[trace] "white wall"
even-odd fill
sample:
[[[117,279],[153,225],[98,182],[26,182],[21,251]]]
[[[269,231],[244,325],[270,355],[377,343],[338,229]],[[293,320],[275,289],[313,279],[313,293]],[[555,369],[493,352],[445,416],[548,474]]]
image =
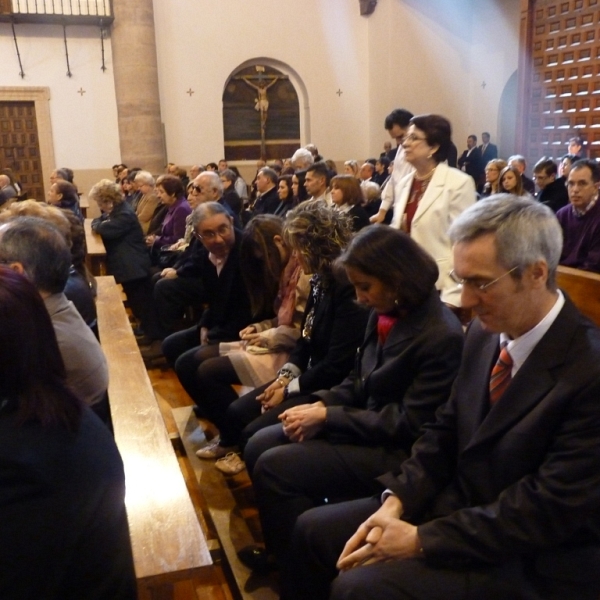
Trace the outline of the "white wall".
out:
[[[302,139],[303,143],[314,142],[326,156],[360,155],[364,152],[368,126],[368,100],[366,84],[368,73],[368,21],[360,17],[357,3],[346,0],[305,0],[300,4],[292,1],[264,0],[257,2],[238,0],[198,0],[191,5],[189,0],[155,0],[154,4],[163,120],[166,126],[168,159],[174,162],[185,164],[215,160],[223,155],[222,94],[227,78],[241,64],[252,58],[271,58],[285,63],[298,74],[306,86],[310,102],[310,139]],[[191,98],[185,92],[190,88],[196,91]],[[342,96],[335,95],[338,89],[342,90]]]
[[[242,64],[254,58],[273,59],[288,65],[306,85],[310,118],[302,143],[315,142],[324,156],[339,161],[378,155],[387,136],[382,122],[392,108],[403,106],[416,113],[438,112],[452,120],[459,151],[469,133],[489,130],[496,139],[500,98],[506,82],[517,67],[519,0],[380,0],[373,16],[361,18],[357,0],[230,0],[154,0],[162,120],[165,126],[168,160],[184,165],[220,159],[223,153],[222,92],[229,75]],[[17,25],[17,32],[26,78],[21,80],[9,24],[0,24],[0,86],[48,86],[51,91],[51,111],[56,164],[89,171],[105,168],[120,160],[117,118],[110,39],[105,41],[106,73],[101,72],[101,52],[98,27],[71,27],[67,29],[72,78],[67,77],[61,26]],[[82,87],[86,92],[82,97],[76,92]]]
[[[466,146],[466,138],[469,133],[479,134],[487,129],[496,139],[500,96],[507,81],[517,67],[518,49],[519,0],[386,0],[381,0],[374,15],[369,19],[370,99],[370,121],[369,154],[378,153],[386,138],[382,122],[392,108],[403,107],[415,113],[437,113],[446,116],[453,124],[454,140],[460,150]]]
[[[19,75],[19,67],[10,25],[3,22],[0,26],[0,86],[41,86],[50,88],[50,107],[56,166],[68,166],[76,171],[84,169],[101,169],[120,161],[120,155],[115,94],[111,59],[110,40],[105,40],[105,60],[108,70],[103,73],[101,69],[102,60],[99,29],[95,27],[67,27],[67,40],[72,77],[68,78],[62,27],[53,25],[16,25],[17,39],[25,74],[24,80]],[[86,90],[82,96],[76,92],[80,89]]]

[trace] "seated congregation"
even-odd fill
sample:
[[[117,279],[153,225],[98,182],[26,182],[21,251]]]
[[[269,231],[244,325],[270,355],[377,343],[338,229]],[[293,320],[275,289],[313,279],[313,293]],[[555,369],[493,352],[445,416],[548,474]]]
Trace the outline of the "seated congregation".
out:
[[[248,470],[266,543],[239,550],[240,560],[258,573],[278,570],[281,599],[443,599],[463,598],[598,599],[600,592],[600,406],[600,332],[555,284],[558,263],[597,271],[595,218],[600,170],[595,162],[568,155],[558,181],[555,162],[544,158],[534,168],[538,198],[524,191],[524,158],[490,158],[484,171],[473,169],[474,156],[489,156],[472,138],[461,170],[451,166],[454,154],[450,121],[439,115],[418,115],[397,108],[384,124],[399,146],[370,162],[346,161],[342,175],[310,145],[297,151],[291,159],[260,165],[250,186],[224,160],[187,171],[171,164],[157,180],[148,172],[115,164],[115,180],[101,179],[88,194],[101,210],[91,227],[104,241],[108,270],[125,291],[141,353],[148,365],[164,364],[173,369],[201,419],[210,421],[219,432],[196,452],[227,476]],[[88,540],[71,546],[65,564],[91,563],[82,571],[106,586],[108,598],[131,598],[131,558],[123,543],[123,472],[111,438],[105,360],[95,335],[94,282],[83,264],[81,216],[69,204],[73,190],[55,182],[50,203],[10,201],[0,213],[1,348],[0,425],[7,429],[6,460],[18,470],[28,443],[39,449],[31,461],[55,461],[53,451],[84,457],[60,478],[60,489],[47,495],[54,504],[76,496],[70,512],[100,506],[89,522],[77,521]],[[34,593],[47,598],[95,597],[64,593],[64,567],[41,557],[44,568],[57,574],[51,590],[38,583]],[[6,505],[15,519],[5,533],[23,520],[22,496],[42,513],[50,508],[25,491],[8,492]],[[26,306],[43,336],[13,326]],[[58,555],[49,532],[38,554]],[[48,457],[30,436],[48,438]],[[97,544],[105,560],[92,559],[91,544]],[[0,581],[0,591],[15,585],[11,578]],[[105,484],[112,493],[93,496]]]

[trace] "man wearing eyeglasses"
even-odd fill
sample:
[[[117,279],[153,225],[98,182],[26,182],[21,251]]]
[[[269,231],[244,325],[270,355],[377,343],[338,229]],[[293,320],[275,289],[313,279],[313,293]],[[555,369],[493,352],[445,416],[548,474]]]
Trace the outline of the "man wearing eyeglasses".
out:
[[[242,277],[239,259],[239,249],[242,233],[234,228],[233,219],[224,206],[215,202],[208,202],[195,207],[192,218],[194,236],[199,243],[195,252],[194,271],[187,274],[198,278],[202,283],[202,301],[206,307],[197,325],[186,330],[177,332],[167,337],[162,344],[162,350],[167,360],[174,368],[183,386],[191,397],[196,400],[200,398],[196,380],[196,372],[200,364],[205,360],[219,355],[219,343],[239,340],[239,332],[252,322],[249,296]]]
[[[600,331],[556,288],[555,274],[561,249],[561,229],[549,208],[529,199],[498,194],[471,206],[454,221],[449,231],[454,247],[454,277],[462,286],[462,305],[471,309],[476,317],[468,329],[461,366],[448,402],[438,411],[436,422],[425,425],[409,459],[380,479],[381,497],[322,506],[306,512],[298,519],[292,544],[295,572],[283,575],[284,598],[383,599],[397,600],[468,599],[597,600],[600,589]]]

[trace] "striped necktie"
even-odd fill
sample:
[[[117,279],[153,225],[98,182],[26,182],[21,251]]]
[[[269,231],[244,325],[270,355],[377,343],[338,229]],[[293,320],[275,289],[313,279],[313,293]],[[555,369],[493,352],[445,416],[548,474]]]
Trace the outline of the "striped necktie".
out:
[[[493,405],[498,401],[510,383],[511,379],[511,372],[513,363],[512,359],[505,346],[503,346],[497,361],[493,368],[491,375],[489,387],[490,397],[490,404]]]

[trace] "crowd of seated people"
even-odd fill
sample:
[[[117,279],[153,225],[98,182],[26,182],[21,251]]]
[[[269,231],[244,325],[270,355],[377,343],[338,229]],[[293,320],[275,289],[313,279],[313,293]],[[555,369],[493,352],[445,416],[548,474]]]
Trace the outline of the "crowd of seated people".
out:
[[[557,264],[600,272],[599,165],[572,148],[559,164],[544,156],[533,167],[533,180],[527,179],[525,158],[516,154],[503,161],[486,133],[480,147],[474,134],[455,168],[451,123],[441,115],[416,115],[399,108],[386,117],[385,127],[398,145],[367,161],[346,160],[341,173],[311,143],[286,160],[260,161],[250,186],[226,160],[194,165],[189,172],[170,162],[159,177],[142,168],[114,165],[114,179],[101,179],[88,193],[101,212],[91,225],[106,247],[107,270],[123,288],[133,315],[140,352],[149,365],[160,359],[172,367],[199,415],[219,430],[196,454],[228,475],[248,469],[256,496],[266,545],[241,549],[239,558],[257,572],[279,568],[282,598],[432,598],[441,588],[447,596],[506,597],[525,589],[529,598],[596,598],[600,592],[600,581],[593,566],[600,551],[598,527],[600,452],[591,442],[600,432],[600,415],[594,401],[600,388],[600,335],[555,287]],[[0,213],[0,262],[33,283],[53,323],[70,390],[110,427],[106,362],[95,335],[94,282],[83,266],[85,247],[78,192],[70,169],[55,170],[46,203],[9,202]]]

